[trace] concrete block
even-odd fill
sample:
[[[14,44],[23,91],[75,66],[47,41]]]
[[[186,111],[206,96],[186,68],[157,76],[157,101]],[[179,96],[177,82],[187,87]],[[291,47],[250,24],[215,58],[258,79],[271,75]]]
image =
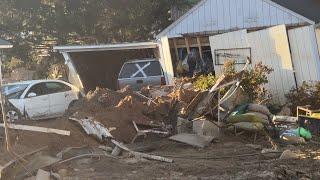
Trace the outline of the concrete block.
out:
[[[198,121],[193,121],[193,132],[196,134],[204,136],[211,136],[216,138],[220,137],[219,127],[215,125],[215,124],[207,120],[196,120]]]

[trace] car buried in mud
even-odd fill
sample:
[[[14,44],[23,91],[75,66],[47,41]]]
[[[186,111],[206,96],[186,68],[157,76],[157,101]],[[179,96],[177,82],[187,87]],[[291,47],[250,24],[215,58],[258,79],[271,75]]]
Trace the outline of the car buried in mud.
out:
[[[58,80],[33,80],[31,81],[25,81],[3,85],[2,92],[5,98],[5,103],[4,108],[6,117],[8,121],[12,123],[25,119],[38,120],[43,119],[56,118],[61,116],[65,113],[67,109],[71,107],[81,96],[79,89],[72,85],[66,82]]]

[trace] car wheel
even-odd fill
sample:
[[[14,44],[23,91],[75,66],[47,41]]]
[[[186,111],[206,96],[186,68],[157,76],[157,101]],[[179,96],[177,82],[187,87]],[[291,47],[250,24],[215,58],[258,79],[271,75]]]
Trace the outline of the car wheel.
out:
[[[7,121],[11,123],[15,123],[15,122],[23,120],[20,118],[22,117],[20,112],[15,109],[9,109],[6,114]]]

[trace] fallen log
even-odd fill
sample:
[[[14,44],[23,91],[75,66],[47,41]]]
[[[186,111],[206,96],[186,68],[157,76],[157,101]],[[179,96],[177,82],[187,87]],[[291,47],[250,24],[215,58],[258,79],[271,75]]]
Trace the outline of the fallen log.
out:
[[[8,128],[18,130],[32,131],[35,132],[50,133],[62,135],[66,136],[70,136],[70,131],[56,129],[50,128],[41,127],[33,126],[24,125],[12,124],[8,124]],[[0,124],[0,127],[5,127],[5,125],[4,124]]]

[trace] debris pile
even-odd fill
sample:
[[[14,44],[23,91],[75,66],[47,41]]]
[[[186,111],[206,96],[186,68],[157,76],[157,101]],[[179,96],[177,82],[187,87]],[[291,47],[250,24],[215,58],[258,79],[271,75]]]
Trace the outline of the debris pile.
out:
[[[55,149],[56,155],[39,154],[32,157],[26,156],[22,157],[31,161],[22,163],[34,174],[38,172],[37,176],[52,176],[57,174],[50,172],[46,172],[48,166],[56,172],[61,169],[61,165],[82,158],[99,158],[106,157],[110,159],[118,159],[129,157],[137,160],[152,160],[169,163],[174,162],[174,158],[179,158],[185,160],[189,158],[198,160],[239,159],[238,163],[242,163],[241,158],[251,158],[253,163],[258,159],[277,160],[300,160],[303,156],[293,150],[288,150],[287,143],[295,145],[305,144],[310,141],[318,131],[309,131],[310,124],[298,125],[299,118],[303,124],[306,118],[318,118],[309,116],[296,117],[273,115],[265,105],[238,101],[228,101],[232,97],[236,96],[240,85],[240,79],[226,79],[223,75],[209,91],[195,91],[189,83],[181,83],[175,86],[145,87],[139,92],[134,92],[128,86],[118,91],[99,88],[90,92],[71,107],[64,118],[53,120],[36,122],[36,126],[28,126],[34,122],[27,122],[22,125],[10,125],[10,129],[16,129],[24,131],[12,131],[11,135],[14,143],[32,146],[48,144],[50,150]],[[179,150],[166,149],[167,153],[160,153],[161,149],[154,150],[153,154],[147,154],[132,148],[140,136],[145,137],[149,134],[164,137],[169,137],[170,146],[187,145],[196,149],[201,148],[209,148],[212,143],[217,141],[227,142],[228,134],[235,142],[246,141],[247,145],[232,149],[235,143],[224,149],[231,152],[227,154],[222,149],[219,156],[219,148],[229,143],[220,143],[208,152],[197,151],[192,153],[187,152],[184,156]],[[22,167],[14,170],[19,173],[10,172],[11,167],[15,167],[20,160],[16,160],[9,163],[1,173],[3,175],[17,174],[22,177],[29,176]],[[36,160],[42,163],[34,168],[32,163]],[[254,132],[253,144],[247,135],[251,136]],[[70,152],[78,150],[80,153],[74,154]],[[37,141],[29,141],[33,138]],[[243,153],[239,153],[243,147]],[[39,132],[44,134],[39,136]],[[177,153],[170,156],[173,152]],[[277,175],[276,171],[273,176]]]
[[[94,91],[88,93],[87,96],[82,99],[74,105],[68,113],[73,117],[79,119],[91,118],[98,122],[99,122],[109,129],[111,129],[110,133],[118,140],[129,143],[136,134],[137,133],[133,125],[133,122],[141,126],[146,126],[163,129],[169,128],[170,122],[168,121],[169,113],[171,107],[174,99],[179,101],[180,108],[185,107],[192,99],[195,96],[196,92],[192,90],[180,89],[176,90],[170,89],[167,94],[163,93],[161,96],[157,96],[153,99],[149,94],[142,95],[133,91],[128,87],[126,87],[118,91],[114,91],[107,89],[98,88]]]

